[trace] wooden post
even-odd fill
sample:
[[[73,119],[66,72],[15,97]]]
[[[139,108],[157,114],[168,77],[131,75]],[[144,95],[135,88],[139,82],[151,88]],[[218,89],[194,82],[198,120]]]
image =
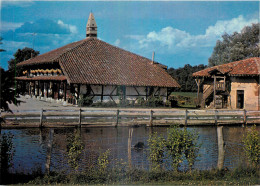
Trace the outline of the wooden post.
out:
[[[80,128],[81,126],[81,107],[79,110],[79,123],[78,124]]]
[[[223,169],[224,163],[224,145],[223,130],[223,126],[219,126],[217,127],[217,131],[218,147],[218,159],[217,166],[219,170]]]
[[[103,101],[103,95],[104,87],[105,86],[101,85],[102,90],[101,91],[101,104]]]
[[[244,121],[244,124],[247,124],[247,120],[246,111],[244,108],[243,116],[244,120],[243,118]]]
[[[188,111],[189,110],[185,109],[185,127],[187,125],[188,117]]]
[[[215,125],[217,125],[217,110],[215,108],[215,118],[214,116],[215,120]]]
[[[37,92],[37,93],[38,98],[40,94],[39,93],[40,81],[38,81]]]
[[[43,114],[43,109],[41,107],[40,114],[40,123],[39,127],[42,128],[43,124],[42,126]]]
[[[52,147],[53,139],[54,129],[50,129],[49,136],[49,140],[47,146],[46,162],[45,166],[47,174],[51,173],[50,172],[51,159]]]
[[[66,98],[67,94],[66,96],[67,88],[67,84],[65,80],[64,85],[64,101],[66,101]]]
[[[119,122],[119,109],[117,109],[116,114],[116,123],[115,127],[117,127]]]
[[[132,163],[131,159],[132,161],[131,154],[131,146],[132,142],[133,128],[131,128],[133,127],[129,128],[129,132],[128,143],[128,162],[130,170],[132,167]]]
[[[197,107],[199,104],[199,95],[200,87],[201,79],[197,79],[196,77],[195,81],[198,87],[197,94]]]
[[[151,128],[153,125],[153,112],[154,111],[150,110],[150,124],[149,122]]]

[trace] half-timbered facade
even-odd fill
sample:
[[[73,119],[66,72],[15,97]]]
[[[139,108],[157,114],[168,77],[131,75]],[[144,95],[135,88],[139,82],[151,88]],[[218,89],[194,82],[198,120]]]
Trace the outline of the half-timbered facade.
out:
[[[198,98],[202,107],[217,108],[243,109],[254,110],[260,110],[260,88],[259,84],[260,78],[260,57],[256,57],[221,65],[216,66],[202,70],[193,74],[198,86],[203,85],[202,95]]]
[[[76,103],[81,94],[91,97],[94,102],[103,102],[112,101],[117,102],[120,100],[135,100],[139,97],[147,99],[151,96],[160,96],[165,101],[173,88],[180,86],[166,71],[167,67],[154,61],[149,59],[119,48],[97,39],[97,26],[93,15],[91,12],[87,25],[86,34],[86,38],[80,41],[75,42],[22,62],[16,66],[22,68],[22,75],[16,78],[23,90],[28,94],[40,99],[65,101],[72,103]]]

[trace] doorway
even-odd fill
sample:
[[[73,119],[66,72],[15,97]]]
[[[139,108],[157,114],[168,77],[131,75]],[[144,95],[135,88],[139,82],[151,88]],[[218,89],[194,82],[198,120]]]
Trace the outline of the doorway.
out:
[[[244,108],[244,90],[237,90],[237,108],[242,109]]]

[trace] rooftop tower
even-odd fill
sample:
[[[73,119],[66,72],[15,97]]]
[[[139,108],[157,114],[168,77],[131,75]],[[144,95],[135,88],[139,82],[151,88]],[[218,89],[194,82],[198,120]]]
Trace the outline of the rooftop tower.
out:
[[[91,12],[89,16],[86,28],[86,37],[97,37],[97,26],[93,13]]]

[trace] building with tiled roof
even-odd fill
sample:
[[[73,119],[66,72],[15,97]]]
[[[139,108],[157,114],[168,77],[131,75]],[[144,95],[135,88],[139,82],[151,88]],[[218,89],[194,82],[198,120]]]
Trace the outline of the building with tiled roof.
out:
[[[166,71],[167,67],[152,60],[119,48],[97,39],[97,26],[93,14],[91,13],[87,22],[86,35],[86,39],[72,43],[22,62],[16,65],[22,69],[23,75],[16,78],[24,88],[29,94],[38,97],[42,97],[67,101],[75,103],[81,94],[90,97],[95,101],[112,101],[116,102],[120,99],[130,100],[134,101],[139,97],[147,99],[151,96],[159,96],[166,100],[172,88],[179,87],[177,81],[170,76]]]
[[[199,99],[202,107],[219,108],[243,109],[254,110],[260,110],[260,88],[259,84],[260,78],[260,57],[255,57],[246,59],[225,64],[212,67],[193,73],[193,77],[194,77],[199,88],[203,84],[203,90],[201,95]]]

